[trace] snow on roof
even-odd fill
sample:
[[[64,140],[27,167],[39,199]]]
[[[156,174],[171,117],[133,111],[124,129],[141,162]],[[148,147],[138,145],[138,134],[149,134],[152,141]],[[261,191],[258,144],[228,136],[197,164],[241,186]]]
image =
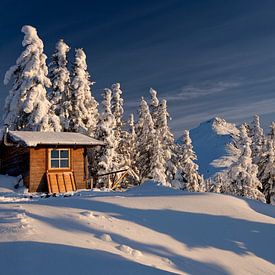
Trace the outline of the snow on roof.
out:
[[[38,145],[84,145],[88,146],[95,145],[104,145],[104,142],[95,139],[80,133],[68,132],[46,132],[24,131],[9,131],[9,137],[13,142],[21,144],[25,146],[31,147],[35,147]]]

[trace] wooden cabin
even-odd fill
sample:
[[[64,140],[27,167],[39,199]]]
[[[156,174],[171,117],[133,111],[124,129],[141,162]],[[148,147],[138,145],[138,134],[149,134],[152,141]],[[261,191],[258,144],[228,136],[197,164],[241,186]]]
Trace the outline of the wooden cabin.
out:
[[[87,188],[87,181],[89,177],[88,172],[87,149],[96,146],[104,146],[103,142],[97,140],[79,133],[65,132],[41,132],[19,131],[7,131],[3,135],[2,142],[0,146],[0,173],[12,176],[17,176],[21,175],[25,186],[28,188],[29,192],[46,192],[53,193],[73,191],[77,189],[83,189]]]

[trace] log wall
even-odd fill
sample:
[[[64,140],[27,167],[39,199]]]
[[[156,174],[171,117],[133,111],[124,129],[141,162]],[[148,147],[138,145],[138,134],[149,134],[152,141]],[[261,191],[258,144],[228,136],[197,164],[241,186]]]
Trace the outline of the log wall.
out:
[[[11,147],[1,146],[0,153],[1,158],[0,167],[0,173],[3,174],[7,174],[11,176],[17,176],[22,175],[24,182],[25,186],[28,187],[29,185],[29,148],[19,147]]]

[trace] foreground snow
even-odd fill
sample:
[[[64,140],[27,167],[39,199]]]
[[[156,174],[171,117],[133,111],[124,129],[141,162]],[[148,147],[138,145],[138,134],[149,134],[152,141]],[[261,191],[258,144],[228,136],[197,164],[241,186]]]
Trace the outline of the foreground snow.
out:
[[[153,182],[144,185],[125,192],[110,193],[86,191],[79,192],[70,197],[59,197],[41,198],[35,195],[31,198],[24,194],[13,195],[6,189],[0,189],[0,264],[1,274],[142,274],[173,274],[274,274],[275,208],[258,202],[215,194],[201,193],[187,193],[157,186]]]

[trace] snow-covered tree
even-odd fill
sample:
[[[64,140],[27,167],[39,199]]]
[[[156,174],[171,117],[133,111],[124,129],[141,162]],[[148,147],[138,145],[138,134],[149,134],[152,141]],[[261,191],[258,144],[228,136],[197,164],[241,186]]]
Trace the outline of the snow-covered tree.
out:
[[[151,165],[150,169],[152,178],[156,181],[160,183],[161,183],[161,185],[170,187],[172,185],[167,181],[166,170],[166,163],[165,154],[160,138],[159,140],[160,133],[156,132],[156,136],[154,140],[153,141],[153,147],[152,154]]]
[[[156,181],[163,180],[162,184],[166,185],[167,183],[165,179],[165,164],[162,158],[163,156],[162,149],[159,143],[158,138],[151,115],[149,109],[147,102],[142,98],[140,103],[139,114],[139,118],[136,129],[137,141],[137,167],[140,173],[140,178],[142,181],[148,178],[156,179]],[[157,177],[157,173],[159,174]]]
[[[123,106],[122,91],[120,88],[120,83],[116,83],[111,86],[112,94],[113,94],[112,99],[112,112],[116,120],[116,128],[118,132],[121,131],[124,124],[123,121],[123,115],[124,111]]]
[[[128,159],[128,163],[127,165],[133,169],[135,173],[139,174],[136,163],[137,150],[136,145],[137,147],[137,137],[136,133],[135,126],[134,114],[131,114],[128,121],[129,128],[128,133],[128,135],[125,141],[126,141],[127,154],[126,159]]]
[[[161,103],[158,108],[158,115],[156,120],[157,128],[156,130],[158,134],[158,138],[160,142],[160,146],[162,147],[163,158],[165,161],[166,170],[165,168],[166,177],[166,180],[171,183],[175,178],[176,173],[177,169],[177,165],[176,146],[174,142],[174,137],[169,128],[168,123],[168,118],[170,118],[169,114],[167,110],[167,101],[162,99]]]
[[[268,140],[272,140],[274,143],[275,145],[275,122],[272,122],[269,128],[270,128],[270,132],[268,134],[267,138]]]
[[[88,135],[93,136],[95,131],[98,119],[98,104],[92,95],[90,87],[94,83],[90,81],[90,76],[87,69],[86,56],[83,49],[76,49],[75,54],[75,60],[73,70],[71,86],[72,92],[72,112],[71,119],[69,125],[70,125],[68,130],[71,131],[83,133]]]
[[[237,147],[240,152],[239,156],[237,161],[233,162],[227,170],[225,170],[222,176],[223,181],[222,192],[225,193],[235,195],[242,196],[262,201],[265,201],[264,195],[258,190],[262,187],[261,183],[257,177],[258,171],[257,165],[252,163],[251,139],[248,136],[246,128],[243,124],[240,128],[240,134],[238,142]]]
[[[259,163],[259,171],[258,176],[262,184],[262,189],[266,199],[267,203],[271,203],[271,204],[275,205],[275,145],[274,140],[268,138],[266,146],[266,150],[262,157],[260,162]]]
[[[112,171],[114,167],[115,150],[117,145],[116,143],[116,139],[114,135],[115,122],[115,118],[111,110],[111,93],[112,93],[110,89],[105,89],[103,94],[103,98],[102,105],[103,111],[100,116],[96,131],[95,137],[100,140],[105,142],[106,146],[100,148],[95,158],[97,163],[97,170],[98,174],[101,174]]]
[[[70,73],[67,67],[67,55],[70,49],[68,45],[61,38],[56,45],[56,49],[52,57],[52,61],[49,66],[49,77],[52,83],[52,89],[48,96],[49,100],[51,103],[51,109],[60,117],[61,123],[63,130],[67,130],[69,122],[69,118],[71,115],[72,109],[71,102],[70,79]]]
[[[198,169],[198,165],[193,161],[197,160],[197,156],[193,150],[192,141],[190,137],[188,129],[184,131],[183,139],[183,143],[181,147],[180,146],[181,150],[177,153],[179,153],[178,159],[179,165],[177,178],[180,184],[179,188],[185,189],[189,191],[196,192],[204,191],[203,188],[203,177],[199,174]]]
[[[258,115],[254,115],[254,118],[252,124],[251,131],[252,145],[251,150],[252,148],[252,155],[253,163],[258,164],[259,161],[263,150],[264,142],[265,138],[264,136],[264,132],[260,125],[260,119]]]
[[[130,167],[135,172],[138,174],[138,171],[136,165],[136,158],[137,154],[136,145],[136,136],[135,125],[134,116],[135,115],[131,114],[128,121],[126,129],[122,132],[122,136],[120,142],[120,144],[118,144],[118,147],[122,146],[121,147],[119,151],[122,154],[123,158],[123,168]]]
[[[46,94],[46,89],[52,85],[48,76],[48,69],[46,65],[46,56],[43,52],[44,46],[42,40],[38,37],[36,29],[33,26],[22,26],[22,31],[25,35],[22,44],[25,49],[17,60],[15,65],[13,66],[6,72],[4,82],[5,85],[11,83],[12,87],[5,101],[3,120],[3,124],[8,124],[11,130],[51,131],[60,131],[61,129],[59,118],[50,109],[50,103],[47,99]]]
[[[128,133],[124,130],[125,123],[123,120],[123,115],[124,111],[123,106],[122,91],[120,87],[120,83],[116,83],[111,86],[112,94],[112,105],[111,109],[113,114],[115,118],[115,123],[114,134],[116,139],[116,143],[118,144],[116,148],[116,156],[114,160],[115,165],[116,169],[125,168],[129,163],[128,153],[127,150],[128,150],[127,145]]]
[[[151,96],[151,101],[149,107],[152,118],[155,125],[156,126],[157,126],[156,123],[158,116],[159,100],[157,96],[157,91],[152,88],[151,87],[149,91]]]

